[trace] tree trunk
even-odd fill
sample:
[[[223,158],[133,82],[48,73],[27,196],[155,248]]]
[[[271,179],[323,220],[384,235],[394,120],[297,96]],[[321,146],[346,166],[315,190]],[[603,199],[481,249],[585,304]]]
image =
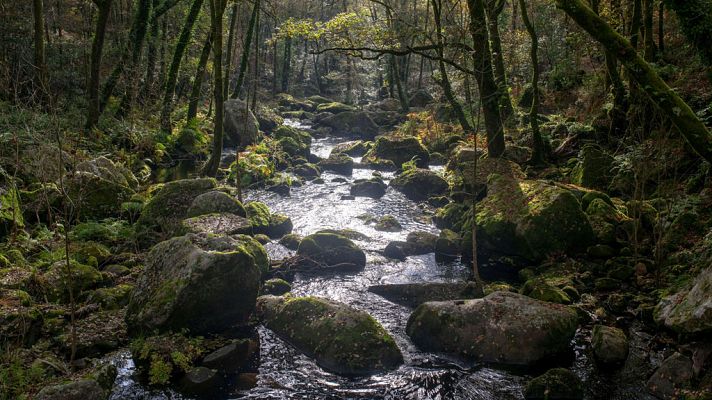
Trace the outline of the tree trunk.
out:
[[[161,116],[161,128],[163,132],[168,133],[172,132],[171,115],[173,108],[173,100],[178,74],[182,60],[191,38],[193,28],[202,8],[203,0],[194,0],[190,10],[187,16],[178,39],[168,73],[165,86]],[[208,56],[202,57],[202,52],[199,64],[206,65],[203,61],[207,62]],[[209,44],[205,46],[209,56]],[[204,71],[201,72],[199,66],[198,71],[202,77]],[[204,48],[203,53],[207,52]],[[196,81],[198,79],[196,74]],[[200,82],[202,85],[202,78]]]
[[[86,125],[87,130],[93,128],[98,122],[100,111],[99,91],[100,69],[107,24],[110,12],[111,5],[113,0],[96,0],[94,1],[98,8],[98,13],[92,47],[90,63],[90,77],[88,87],[88,109]]]
[[[127,79],[126,90],[117,115],[119,117],[124,117],[128,115],[132,108],[136,95],[138,80],[134,78],[138,75],[139,65],[148,29],[152,6],[152,0],[138,0],[138,7],[134,21],[136,29],[132,29],[132,35],[130,38],[130,43],[132,50],[128,68],[128,72],[130,79]]]
[[[400,73],[398,67],[398,63],[396,59],[395,55],[391,55],[390,60],[392,74],[392,78],[395,82],[396,89],[398,97],[401,107],[402,111],[407,114],[409,111],[409,102],[404,90],[400,77]]]
[[[227,51],[225,59],[224,76],[224,93],[223,98],[225,99],[229,97],[229,93],[231,70],[230,72],[233,55],[233,50],[235,38],[236,24],[237,19],[238,7],[237,2],[234,2],[232,7],[229,27],[228,34]]]
[[[654,19],[653,15],[654,13],[653,0],[643,0],[644,28],[644,38],[645,60],[650,62],[655,60],[655,47],[653,35],[653,23]]]
[[[665,46],[664,35],[664,13],[665,5],[663,1],[660,1],[659,5],[658,16],[658,49],[660,58],[664,57]]]
[[[470,18],[469,30],[473,38],[474,48],[473,56],[477,82],[480,94],[487,136],[488,148],[488,156],[496,158],[503,155],[505,147],[502,122],[499,110],[500,98],[499,89],[494,78],[491,60],[491,54],[486,26],[483,0],[467,0]]]
[[[260,9],[260,0],[256,0],[252,12],[248,25],[247,32],[245,37],[239,70],[236,84],[231,96],[232,99],[237,99],[242,88],[249,60],[252,37],[255,30],[256,23]]]
[[[538,44],[538,37],[535,29],[529,18],[527,8],[524,0],[519,0],[519,7],[521,11],[522,20],[530,36],[531,42],[530,54],[532,66],[532,70],[531,85],[533,94],[532,97],[532,102],[530,110],[530,123],[532,131],[533,151],[531,161],[532,164],[542,164],[546,158],[544,143],[539,129],[538,112],[540,99],[539,98],[539,89]]]
[[[214,105],[215,111],[213,137],[213,147],[211,156],[204,168],[203,173],[208,176],[216,177],[220,163],[223,145],[224,113],[224,97],[222,56],[223,48],[223,18],[227,0],[209,0],[211,20],[211,27],[213,39],[212,44],[213,61],[214,87]]]
[[[210,55],[212,42],[212,32],[210,32],[207,37],[204,43],[199,60],[190,95],[187,116],[187,121],[189,121],[197,116],[198,105],[201,97],[202,86],[203,80],[207,67],[208,60]]]
[[[291,55],[292,39],[291,37],[287,37],[284,42],[283,61],[283,65],[281,79],[281,92],[287,93],[289,89],[289,81],[291,65]]]
[[[491,45],[492,56],[494,68],[494,75],[500,90],[501,97],[500,108],[503,120],[508,120],[513,113],[513,107],[509,91],[505,67],[504,63],[503,52],[499,30],[498,18],[504,8],[505,0],[487,0],[486,14]]]
[[[47,78],[48,74],[46,62],[45,37],[45,24],[43,0],[33,0],[34,39],[34,67],[36,71],[36,83],[43,95],[48,90],[47,83]]]
[[[557,6],[565,12],[595,39],[618,58],[638,85],[659,108],[672,122],[694,150],[708,162],[712,162],[712,134],[686,103],[660,78],[652,67],[635,51],[630,42],[616,32],[602,19],[579,0],[556,0]]]

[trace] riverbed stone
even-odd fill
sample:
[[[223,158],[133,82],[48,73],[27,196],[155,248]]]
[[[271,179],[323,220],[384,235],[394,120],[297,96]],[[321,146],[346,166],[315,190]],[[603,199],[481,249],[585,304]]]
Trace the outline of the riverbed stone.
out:
[[[223,377],[217,370],[200,366],[191,368],[183,377],[179,383],[179,388],[181,392],[200,397],[211,397],[218,393],[224,384]]]
[[[583,384],[580,378],[576,374],[569,370],[564,368],[555,368],[549,370],[545,373],[530,380],[525,387],[524,398],[527,400],[579,400],[583,399],[584,393]]]
[[[392,302],[414,308],[426,302],[481,298],[483,295],[482,287],[474,282],[454,282],[452,283],[420,283],[386,284],[369,286],[368,290],[381,296]]]
[[[390,334],[370,315],[345,304],[319,297],[286,297],[264,296],[258,299],[258,312],[265,326],[292,344],[298,349],[314,359],[322,368],[341,375],[354,376],[366,375],[394,369],[403,362],[402,354]]]
[[[391,215],[385,215],[378,220],[375,225],[374,228],[379,231],[392,232],[397,232],[402,230],[403,228],[399,221],[395,217]]]
[[[129,200],[138,187],[138,181],[130,170],[121,165],[114,162],[102,156],[91,160],[80,162],[73,173],[68,174],[64,179],[67,195],[72,199],[81,218],[98,219],[118,216],[121,210],[121,204]]]
[[[221,331],[233,325],[246,324],[253,310],[260,285],[260,267],[243,241],[236,237],[188,234],[165,241],[153,247],[147,256],[145,269],[138,279],[127,309],[126,321],[131,335],[145,332],[189,329],[194,335]]]
[[[623,331],[619,328],[602,325],[595,325],[592,331],[591,344],[594,356],[597,361],[604,365],[618,365],[624,363],[627,357],[629,349],[628,339]]]
[[[187,213],[196,197],[215,189],[217,185],[216,180],[211,178],[202,178],[198,179],[189,179],[173,181],[161,186],[158,190],[144,207],[136,225],[137,234],[142,245],[146,247],[179,233],[181,226],[181,221],[187,217]]]
[[[576,331],[578,324],[578,318],[575,311],[565,306],[539,301],[519,294],[507,292],[494,292],[481,299],[458,301],[428,302],[420,305],[410,316],[407,326],[407,333],[416,345],[424,350],[458,354],[485,362],[517,366],[528,366],[570,351],[570,342]]]
[[[217,370],[221,372],[225,372],[232,373],[240,371],[247,363],[252,356],[259,351],[259,343],[251,339],[237,339],[205,356],[202,362],[202,366],[208,368]]]
[[[384,196],[386,192],[387,185],[379,178],[376,177],[368,179],[356,179],[350,189],[350,194],[354,196],[363,197],[369,197],[373,198],[378,199]]]
[[[332,266],[340,264],[351,264],[358,268],[365,268],[366,258],[365,253],[354,243],[348,238],[338,233],[332,232],[320,231],[303,238],[297,250],[297,255],[308,258],[316,262],[328,266]]]
[[[273,295],[278,296],[283,295],[290,292],[292,288],[290,284],[286,281],[282,279],[278,278],[273,278],[265,281],[262,287],[261,295]]]
[[[210,214],[205,214],[183,220],[182,223],[183,233],[194,233],[225,234],[251,234],[253,230],[249,220],[245,218],[232,213],[214,213]]]
[[[229,147],[238,147],[243,148],[249,145],[256,143],[259,137],[259,129],[260,125],[258,120],[244,101],[239,99],[229,99],[224,102],[224,146]]]
[[[81,379],[72,382],[45,387],[35,397],[36,400],[85,400],[89,399],[104,400],[109,398],[110,393],[110,389],[104,389],[95,379]]]
[[[364,162],[379,160],[389,160],[393,162],[396,167],[400,167],[404,163],[415,159],[417,167],[423,168],[427,168],[429,160],[429,154],[426,148],[414,137],[382,136],[377,139],[372,147],[364,156]]]
[[[435,244],[438,238],[439,237],[429,232],[421,231],[414,231],[407,234],[406,242],[410,243],[413,247],[413,255],[418,255],[431,253],[435,251]]]
[[[659,368],[653,374],[649,379],[647,383],[647,387],[650,392],[657,397],[663,399],[677,399],[681,394],[681,389],[690,384],[693,374],[693,361],[688,357],[679,353],[674,353],[663,361]]]
[[[700,273],[687,287],[672,295],[662,299],[655,309],[654,316],[657,323],[680,333],[693,334],[712,332],[712,287],[712,268],[707,268]]]
[[[242,217],[246,217],[246,212],[242,204],[235,198],[224,192],[215,190],[199,195],[194,199],[189,208],[186,215],[188,217],[194,217],[207,214],[218,213],[231,213]]]
[[[551,284],[545,279],[541,277],[538,277],[527,280],[520,290],[520,293],[529,297],[542,301],[561,304],[571,304],[572,300],[565,291]]]
[[[348,111],[352,111],[357,110],[353,106],[345,104],[338,102],[327,102],[325,103],[318,104],[316,108],[316,112],[320,113],[321,112],[327,112],[333,114],[337,114]]]
[[[361,140],[357,140],[337,144],[331,151],[330,155],[341,154],[345,154],[354,157],[363,156],[367,151],[372,143],[373,142],[365,142]]]
[[[329,158],[322,160],[318,162],[318,166],[324,171],[331,171],[339,174],[348,176],[352,175],[353,171],[354,163],[352,158],[345,154],[337,153],[329,156]]]
[[[291,250],[297,250],[300,243],[302,239],[301,235],[292,233],[284,235],[279,241],[279,245],[280,244],[287,248]]]
[[[423,201],[433,196],[439,196],[445,194],[449,187],[447,181],[437,173],[426,169],[417,168],[405,171],[394,178],[390,183],[392,187],[401,192],[410,199],[416,201]]]
[[[379,132],[379,128],[366,111],[355,111],[347,111],[329,116],[319,121],[319,124],[333,129],[336,134],[341,135],[357,136],[363,140],[373,140]]]

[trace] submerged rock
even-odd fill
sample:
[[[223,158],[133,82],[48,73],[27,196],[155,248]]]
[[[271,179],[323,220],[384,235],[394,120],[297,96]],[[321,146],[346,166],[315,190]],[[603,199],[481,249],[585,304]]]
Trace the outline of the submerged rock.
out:
[[[383,136],[378,138],[373,146],[364,156],[364,162],[371,160],[389,160],[393,162],[396,167],[400,167],[404,163],[415,159],[418,167],[423,168],[427,168],[429,160],[429,153],[416,137],[405,137]]]
[[[580,378],[570,370],[563,368],[555,368],[549,370],[544,374],[534,378],[527,383],[525,390],[524,396],[526,400],[578,400],[583,399],[584,393],[583,384]]]
[[[403,362],[402,354],[390,334],[374,319],[366,313],[345,304],[322,298],[314,297],[291,298],[268,296],[263,296],[258,299],[258,312],[265,326],[309,356],[313,357],[322,368],[338,374],[351,376],[366,375],[393,369]]]
[[[253,310],[260,285],[260,268],[253,252],[239,238],[189,234],[171,239],[156,245],[148,254],[145,270],[138,280],[129,300],[126,319],[130,333],[189,329],[194,335],[221,331],[235,324],[246,324]]]
[[[569,351],[571,341],[579,324],[576,311],[564,306],[538,301],[519,294],[507,292],[495,292],[481,299],[458,301],[430,302],[422,304],[411,314],[407,326],[407,333],[416,345],[424,350],[458,354],[485,362],[519,366],[529,366]]]
[[[374,227],[377,231],[394,232],[402,231],[403,227],[399,222],[394,216],[390,215],[385,215],[378,220]]]
[[[354,196],[363,197],[369,197],[379,199],[385,195],[387,186],[382,179],[378,178],[372,178],[367,180],[365,179],[356,179],[350,189],[350,194]]]
[[[449,187],[447,181],[436,173],[426,169],[422,169],[418,168],[405,171],[391,181],[390,185],[410,199],[416,201],[420,201],[427,200],[429,197],[442,195],[446,193]]]
[[[326,266],[333,266],[341,264],[350,264],[357,268],[364,268],[366,263],[366,258],[365,253],[348,238],[338,233],[332,232],[320,231],[303,238],[297,250],[297,255],[308,258],[318,263],[324,264]]]
[[[712,268],[708,268],[700,273],[692,282],[688,288],[684,289],[673,295],[665,298],[657,305],[655,312],[655,320],[660,324],[681,333],[692,334],[712,332],[712,287]]]
[[[416,307],[424,303],[434,301],[444,301],[481,298],[483,294],[482,288],[474,282],[457,282],[453,283],[420,283],[390,284],[369,286],[368,290],[381,296],[392,302],[410,307]]]
[[[210,397],[220,392],[224,384],[223,377],[216,369],[212,369],[200,366],[202,367],[194,367],[187,371],[179,383],[179,388],[181,392],[200,397]]]

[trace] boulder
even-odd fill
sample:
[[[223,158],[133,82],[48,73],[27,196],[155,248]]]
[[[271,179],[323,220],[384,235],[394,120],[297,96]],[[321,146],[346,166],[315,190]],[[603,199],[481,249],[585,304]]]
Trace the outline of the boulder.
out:
[[[260,285],[260,267],[253,251],[249,250],[244,241],[236,237],[188,234],[165,241],[153,247],[147,256],[145,269],[139,278],[130,298],[126,316],[126,321],[131,334],[149,333],[155,330],[162,331],[188,329],[194,334],[203,334],[222,331],[234,325],[246,324],[253,310]]]
[[[612,175],[611,170],[614,160],[612,156],[602,151],[599,146],[592,144],[588,144],[583,146],[579,154],[579,162],[574,168],[572,172],[572,182],[578,185],[595,189],[606,190],[610,184],[612,179]]]
[[[136,231],[143,246],[154,244],[166,238],[171,237],[180,232],[181,221],[187,217],[187,213],[196,197],[200,195],[214,190],[217,182],[211,178],[202,178],[200,179],[191,179],[179,180],[167,183],[161,187],[145,205],[136,224]]]
[[[213,213],[211,214],[205,214],[183,220],[182,223],[182,233],[200,233],[224,235],[227,234],[251,234],[253,231],[252,226],[247,218],[231,213]]]
[[[435,244],[438,238],[437,236],[431,233],[423,231],[414,231],[407,234],[406,242],[411,244],[412,246],[413,255],[427,254],[435,251]]]
[[[399,100],[394,98],[387,98],[374,105],[379,109],[385,111],[394,112],[401,111],[401,104]]]
[[[329,158],[319,161],[318,165],[321,170],[326,171],[331,171],[339,174],[348,176],[352,175],[354,163],[352,158],[345,154],[337,153],[329,156]]]
[[[363,111],[346,111],[322,119],[318,124],[331,128],[338,135],[344,135],[357,136],[364,140],[373,140],[379,132],[379,128],[367,113]]]
[[[512,161],[502,158],[481,158],[475,153],[474,149],[468,148],[460,148],[455,153],[448,163],[446,169],[461,179],[465,188],[471,190],[481,191],[487,184],[489,175],[496,174],[518,180],[525,179],[526,176],[519,165]],[[474,174],[474,161],[477,156],[477,175]]]
[[[402,230],[403,228],[396,218],[391,215],[385,215],[378,220],[374,227],[377,231],[393,232],[397,232]]]
[[[256,143],[259,137],[259,131],[260,123],[251,110],[249,109],[244,101],[237,99],[230,99],[224,102],[224,145],[227,147],[238,147],[243,148],[251,144]]]
[[[437,261],[452,261],[456,259],[460,252],[460,243],[462,239],[460,237],[456,232],[448,229],[443,229],[435,242],[435,256]],[[471,238],[467,239],[471,241]]]
[[[93,289],[101,285],[104,279],[101,273],[93,266],[83,264],[74,260],[70,260],[71,275],[67,273],[67,263],[63,260],[53,263],[42,278],[45,282],[47,289],[46,288],[48,299],[55,301],[66,302],[70,301],[69,290],[71,286],[75,298],[81,298],[88,290]]]
[[[208,368],[230,373],[238,372],[245,367],[252,356],[259,351],[259,342],[249,339],[238,339],[216,350],[204,357],[202,362],[202,366]]]
[[[272,132],[272,136],[276,139],[278,144],[284,152],[293,157],[301,157],[308,158],[310,154],[310,147],[312,138],[310,134],[305,131],[301,130],[285,125],[281,125]]]
[[[370,179],[359,179],[355,180],[350,189],[350,194],[354,196],[363,197],[369,197],[373,198],[378,199],[384,196],[386,191],[387,186],[382,179],[378,178],[372,178]]]
[[[285,235],[290,233],[293,228],[293,224],[291,220],[288,216],[280,214],[271,214],[269,224],[264,232],[268,237],[273,238],[280,238]]]
[[[409,107],[422,108],[435,101],[430,93],[424,89],[419,89],[410,96],[409,101]]]
[[[584,396],[583,384],[581,380],[576,374],[569,370],[564,368],[555,368],[549,370],[545,373],[530,380],[525,387],[524,398],[527,400],[581,400]]]
[[[259,125],[259,129],[265,132],[271,132],[279,126],[283,124],[284,122],[283,118],[277,114],[274,110],[266,106],[259,104],[255,111],[255,116],[258,121]]]
[[[549,283],[546,279],[539,277],[527,280],[520,290],[520,293],[529,297],[539,300],[547,302],[563,304],[571,304],[572,302],[571,298],[561,289]]]
[[[18,289],[0,289],[0,327],[0,343],[7,344],[32,345],[39,339],[43,324],[42,314],[39,309],[34,306],[32,299],[28,293]]]
[[[318,263],[328,266],[333,266],[341,264],[349,264],[361,269],[365,267],[366,261],[365,253],[348,238],[338,233],[334,232],[319,231],[303,238],[297,250],[297,255],[308,258]]]
[[[296,251],[303,237],[297,234],[286,234],[279,240],[279,244],[280,244],[287,248],[291,250],[295,250]]]
[[[95,379],[81,379],[72,382],[46,387],[41,390],[34,398],[37,400],[85,400],[90,399],[103,400],[108,399],[111,392],[110,388],[106,389],[101,386]]]
[[[242,204],[235,198],[223,192],[215,190],[197,196],[191,204],[186,214],[187,217],[194,217],[207,214],[218,213],[231,213],[242,217],[246,217],[246,212]]]
[[[601,325],[595,325],[592,331],[591,344],[594,356],[597,361],[604,365],[616,365],[623,364],[627,357],[629,349],[628,339],[623,331],[618,328]]]
[[[292,167],[291,172],[300,177],[305,178],[308,180],[311,180],[320,176],[321,172],[320,168],[313,164],[309,163],[303,163]]]
[[[338,154],[344,154],[355,157],[362,156],[367,152],[370,142],[365,142],[361,140],[357,140],[338,144],[331,150],[330,156]]]
[[[314,111],[316,106],[314,102],[307,100],[296,99],[295,97],[286,93],[279,93],[276,97],[279,105],[284,109],[289,110],[295,111],[302,110],[310,112]]]
[[[416,201],[420,201],[427,200],[429,197],[442,195],[446,193],[449,188],[447,181],[436,173],[426,169],[422,169],[418,168],[405,171],[391,180],[390,185],[397,190],[403,193],[410,199]]]
[[[134,195],[138,185],[138,181],[130,170],[102,156],[92,160],[82,162],[77,165],[75,172],[67,175],[64,180],[66,187],[67,194],[72,200],[81,218],[92,219],[100,219],[119,215],[121,210],[121,204],[127,201]]]
[[[181,379],[179,383],[179,388],[181,392],[191,395],[204,398],[211,398],[221,391],[220,390],[224,384],[223,377],[217,370],[199,366],[201,367],[194,367],[187,371],[185,375]]]
[[[404,163],[416,159],[416,165],[420,168],[427,168],[429,160],[429,154],[426,148],[414,137],[381,136],[377,139],[373,146],[364,156],[364,162],[379,160],[387,160],[392,161],[399,168]]]
[[[654,316],[657,323],[680,333],[691,334],[699,334],[712,332],[712,290],[712,268],[706,268],[686,288],[660,301],[655,310]]]
[[[650,392],[657,397],[663,399],[676,399],[681,398],[681,389],[690,384],[693,377],[693,361],[688,357],[679,353],[675,353],[665,359],[660,366],[649,379],[647,383],[647,387]]]
[[[570,191],[543,181],[525,180],[520,181],[499,175],[491,175],[488,184],[487,197],[479,203],[476,217],[479,254],[486,255],[496,254],[520,257],[531,260],[540,260],[549,254],[586,249],[592,242],[594,235],[586,214],[581,210],[580,203]]]
[[[298,349],[314,359],[323,368],[334,373],[350,376],[366,375],[394,369],[404,362],[402,354],[390,334],[371,316],[348,305],[323,298],[313,297],[290,298],[269,296],[262,296],[258,302],[258,311],[265,326],[292,344]]]
[[[483,292],[481,286],[474,282],[456,282],[452,283],[419,283],[389,284],[369,286],[368,290],[383,297],[392,302],[413,308],[427,302],[456,300],[465,299],[474,299],[483,297]]]
[[[322,103],[316,106],[316,112],[328,112],[333,114],[337,114],[348,111],[353,111],[357,110],[353,106],[337,102],[328,102],[326,103]]]
[[[269,226],[271,219],[271,212],[266,204],[258,201],[252,201],[245,204],[245,208],[248,219],[253,228],[254,232],[259,233],[265,233]]]
[[[268,280],[263,283],[261,294],[264,295],[271,295],[280,296],[290,292],[292,288],[290,284],[286,281],[282,279],[277,278],[273,278]]]
[[[507,292],[494,292],[481,299],[458,301],[428,302],[420,305],[410,316],[407,326],[407,333],[416,345],[424,350],[458,354],[485,362],[517,366],[530,366],[536,363],[570,351],[570,344],[578,325],[578,318],[575,311],[565,306],[538,301],[519,294]]]

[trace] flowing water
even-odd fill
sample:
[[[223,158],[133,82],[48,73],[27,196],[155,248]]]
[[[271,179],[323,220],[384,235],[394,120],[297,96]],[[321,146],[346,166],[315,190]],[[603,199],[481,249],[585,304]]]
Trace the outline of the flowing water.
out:
[[[398,370],[362,378],[345,378],[324,371],[311,359],[303,355],[265,328],[258,328],[261,345],[258,386],[248,391],[236,393],[228,398],[269,399],[449,399],[507,400],[523,398],[524,376],[478,365],[440,355],[421,352],[412,344],[404,331],[411,309],[395,304],[367,291],[369,285],[389,283],[464,281],[468,275],[468,267],[459,262],[445,264],[436,262],[433,254],[408,258],[404,261],[390,260],[379,254],[391,240],[404,240],[409,232],[420,230],[439,233],[428,217],[435,210],[411,201],[390,187],[381,199],[358,197],[354,200],[342,200],[342,195],[348,195],[350,184],[354,179],[371,177],[375,171],[358,167],[344,183],[341,176],[327,172],[322,173],[323,184],[307,182],[302,186],[292,188],[290,197],[282,197],[275,193],[262,190],[246,191],[247,200],[258,200],[266,203],[272,211],[290,216],[294,225],[294,233],[306,235],[325,228],[356,230],[365,236],[356,242],[367,254],[367,267],[357,274],[321,276],[295,276],[292,294],[321,296],[349,304],[370,314],[392,334],[404,354],[405,362]],[[584,349],[586,333],[581,331],[575,340],[575,360],[572,367],[587,383],[587,399],[647,399],[637,384],[626,385],[611,382],[612,378],[597,375]],[[111,359],[119,368],[120,372],[112,399],[172,399],[183,397],[171,391],[149,391],[133,379],[134,365],[127,350],[114,355]],[[388,214],[395,216],[404,228],[401,232],[380,232],[356,217],[364,214],[379,217]],[[334,146],[349,139],[329,137],[313,140],[312,153],[326,158]],[[280,259],[294,253],[273,241],[265,246],[272,259]],[[393,174],[383,173],[383,177],[387,182]],[[631,381],[639,382],[640,378],[636,377]]]

